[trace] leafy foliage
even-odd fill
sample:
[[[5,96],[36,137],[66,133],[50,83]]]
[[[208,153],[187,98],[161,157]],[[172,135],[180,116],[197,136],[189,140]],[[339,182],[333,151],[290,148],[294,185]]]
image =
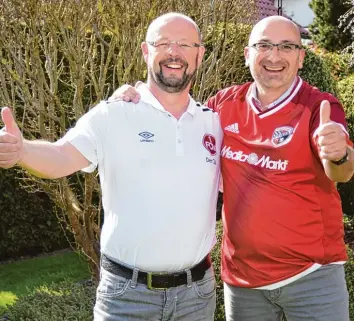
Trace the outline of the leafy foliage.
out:
[[[306,54],[303,66],[304,67],[300,70],[299,74],[302,78],[312,85],[319,88],[322,92],[329,92],[335,95],[336,89],[335,82],[331,74],[329,66],[327,66],[326,62],[318,55],[308,48],[306,48]]]
[[[350,1],[338,0],[311,0],[310,5],[315,15],[315,18],[313,22],[310,26],[310,30],[312,35],[312,39],[321,47],[331,51],[335,51],[343,49],[349,46],[352,42],[352,31],[348,28],[339,28],[340,18],[342,16],[351,9],[353,5]]]
[[[349,127],[351,128],[350,132],[350,136],[353,140],[353,134],[354,136],[353,130],[354,108],[354,75],[352,74],[337,82],[337,87],[338,97],[340,101],[341,101],[346,112]]]
[[[0,240],[0,260],[18,257],[22,255],[31,255],[51,251],[68,247],[68,242],[59,223],[55,213],[56,209],[46,194],[42,192],[30,193],[20,187],[20,180],[15,178],[16,174],[15,170],[0,170]]]
[[[316,55],[322,58],[322,59],[328,67],[331,73],[333,78],[338,81],[347,77],[348,76],[353,74],[354,63],[352,58],[353,58],[351,54],[347,53],[329,52],[323,49],[318,48],[316,49],[312,49]]]
[[[354,75],[349,75],[349,76],[337,82],[337,87],[338,97],[341,102],[342,103],[346,113],[349,135],[351,140],[354,140]],[[344,214],[351,220],[352,224],[352,228],[348,228],[348,232],[347,241],[353,240],[354,234],[353,226],[354,212],[354,176],[350,181],[345,184],[339,184],[338,189],[342,199],[342,206]]]

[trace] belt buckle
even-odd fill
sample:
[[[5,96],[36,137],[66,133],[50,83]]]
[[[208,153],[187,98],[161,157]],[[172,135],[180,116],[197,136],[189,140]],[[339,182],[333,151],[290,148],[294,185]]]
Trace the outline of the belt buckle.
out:
[[[147,288],[151,290],[165,290],[168,288],[166,287],[153,287],[152,284],[152,279],[153,275],[163,275],[167,273],[155,273],[147,272]]]

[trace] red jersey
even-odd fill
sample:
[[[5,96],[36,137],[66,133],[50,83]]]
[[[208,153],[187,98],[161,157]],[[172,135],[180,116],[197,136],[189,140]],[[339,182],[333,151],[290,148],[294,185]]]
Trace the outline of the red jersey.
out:
[[[251,83],[231,87],[219,92],[208,101],[208,106],[219,112],[224,135],[221,154],[221,162],[224,196],[224,211],[223,215],[224,233],[222,243],[222,280],[230,285],[250,288],[259,287],[282,281],[300,273],[316,263],[323,264],[347,260],[347,256],[343,239],[344,233],[340,198],[334,183],[326,176],[312,135],[319,125],[319,109],[322,100],[329,100],[331,104],[331,119],[346,127],[344,111],[340,103],[330,94],[324,93],[304,82],[298,76],[289,95],[276,105],[264,111],[260,110],[257,102],[251,94]]]

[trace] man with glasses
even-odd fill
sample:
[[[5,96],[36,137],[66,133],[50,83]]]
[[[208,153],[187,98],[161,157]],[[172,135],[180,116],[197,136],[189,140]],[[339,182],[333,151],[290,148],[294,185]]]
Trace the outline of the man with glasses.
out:
[[[209,254],[215,242],[215,215],[220,173],[220,154],[222,135],[218,114],[194,101],[188,94],[193,76],[201,63],[204,52],[199,29],[194,21],[182,14],[170,13],[157,18],[148,28],[146,40],[141,47],[148,69],[148,82],[140,86],[141,103],[133,107],[125,102],[111,103],[103,102],[85,114],[63,138],[55,143],[24,140],[9,108],[2,108],[2,118],[5,126],[0,133],[0,167],[7,168],[17,163],[37,175],[46,178],[56,178],[68,175],[81,169],[90,173],[98,165],[102,192],[105,217],[101,235],[101,279],[98,287],[94,315],[94,321],[178,320],[183,321],[213,321],[216,302],[214,273]]]
[[[227,321],[281,321],[284,314],[288,321],[310,320],[331,321],[348,321],[348,294],[345,281],[343,264],[347,258],[343,237],[342,210],[339,196],[334,183],[348,181],[353,173],[353,149],[346,130],[345,114],[341,105],[332,95],[322,92],[303,81],[297,74],[303,63],[305,52],[302,48],[300,34],[297,26],[286,18],[276,16],[265,19],[256,24],[251,33],[245,52],[246,63],[250,69],[254,82],[228,88],[219,92],[207,102],[208,106],[219,113],[224,134],[221,154],[224,200],[223,222],[224,230],[222,245],[222,276],[225,286],[225,306]],[[132,88],[123,95],[126,100],[140,98],[131,94]]]
[[[208,102],[209,107],[219,111],[224,135],[221,157],[222,175],[224,183],[224,225],[222,267],[222,276],[225,286],[225,303],[227,320],[250,321],[279,321],[285,313],[288,321],[305,320],[348,321],[348,299],[343,264],[347,258],[343,237],[342,210],[340,200],[334,182],[344,182],[350,179],[353,173],[353,151],[348,136],[343,108],[333,96],[307,84],[297,75],[298,69],[302,68],[305,52],[301,46],[301,39],[298,27],[289,20],[282,17],[269,17],[257,23],[252,31],[245,52],[246,63],[250,69],[254,82],[228,88],[220,92]]]

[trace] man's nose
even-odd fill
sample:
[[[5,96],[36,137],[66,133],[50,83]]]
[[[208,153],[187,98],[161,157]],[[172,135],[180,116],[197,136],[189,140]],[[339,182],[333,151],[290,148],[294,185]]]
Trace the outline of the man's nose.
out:
[[[269,60],[273,62],[280,61],[281,59],[279,50],[277,46],[275,46],[269,51],[268,56],[268,60]]]
[[[174,42],[172,42],[169,44],[168,51],[171,54],[176,53],[180,53],[181,51],[181,49],[178,43]]]

